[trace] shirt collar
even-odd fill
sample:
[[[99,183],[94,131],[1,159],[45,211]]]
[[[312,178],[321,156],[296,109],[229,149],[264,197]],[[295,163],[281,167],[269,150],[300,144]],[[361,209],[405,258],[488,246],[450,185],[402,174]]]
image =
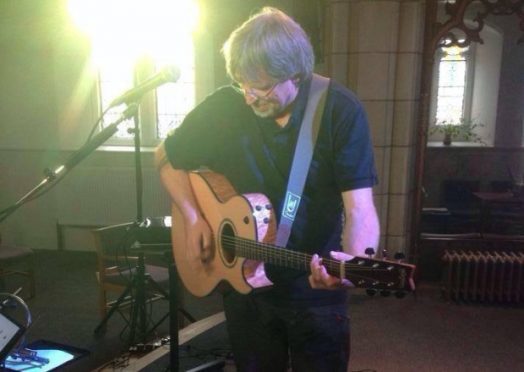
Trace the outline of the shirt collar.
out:
[[[301,121],[302,122],[306,106],[307,106],[308,94],[311,83],[311,77],[300,82],[299,91],[295,100],[290,122],[286,127],[296,127],[300,126]]]

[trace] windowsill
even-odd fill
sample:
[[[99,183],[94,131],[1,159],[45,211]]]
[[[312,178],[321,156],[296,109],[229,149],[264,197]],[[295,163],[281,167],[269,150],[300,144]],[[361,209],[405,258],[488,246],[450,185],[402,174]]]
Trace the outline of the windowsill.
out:
[[[110,152],[134,152],[135,150],[134,146],[121,146],[109,145],[105,145],[97,148],[97,151]],[[140,152],[143,153],[152,153],[155,151],[156,147],[140,147]]]
[[[494,147],[491,145],[484,145],[479,143],[473,142],[465,142],[457,141],[453,142],[449,145],[445,145],[440,141],[429,141],[427,144],[428,147],[441,148],[465,148],[463,147],[472,148],[487,148]]]

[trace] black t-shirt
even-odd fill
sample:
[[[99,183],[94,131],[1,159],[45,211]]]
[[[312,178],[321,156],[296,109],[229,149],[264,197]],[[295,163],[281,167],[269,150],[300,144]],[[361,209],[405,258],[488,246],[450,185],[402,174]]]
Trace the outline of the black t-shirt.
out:
[[[289,123],[283,129],[272,119],[263,119],[256,116],[250,107],[245,104],[243,96],[230,87],[220,88],[189,113],[182,124],[165,141],[166,154],[174,168],[189,170],[206,167],[224,175],[233,185],[239,194],[252,193],[263,193],[270,199],[278,217],[282,207],[299,130],[306,104],[310,81],[306,81],[301,85]],[[374,186],[377,182],[372,149],[366,115],[361,104],[352,92],[332,80],[330,84],[321,126],[299,208],[292,229],[287,248],[303,252],[329,256],[329,250],[341,250],[342,215],[343,207],[341,195],[343,191]],[[278,302],[305,304],[310,303],[335,303],[346,300],[345,291],[312,290],[307,281],[308,273],[266,264],[267,275],[275,284],[271,290],[259,294]]]

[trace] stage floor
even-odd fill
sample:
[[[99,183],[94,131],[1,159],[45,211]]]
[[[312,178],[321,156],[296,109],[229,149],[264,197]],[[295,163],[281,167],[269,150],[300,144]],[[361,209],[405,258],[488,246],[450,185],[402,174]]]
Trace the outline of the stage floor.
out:
[[[96,370],[106,372],[118,370],[151,372],[164,371],[225,371],[232,372],[236,371],[230,352],[229,342],[226,330],[224,313],[220,312],[198,321],[180,330],[178,336],[178,359],[171,355],[171,341],[168,336],[143,346],[139,345],[137,352],[125,353]],[[178,363],[178,368],[171,368],[171,362]],[[154,349],[150,352],[140,351],[144,349]]]

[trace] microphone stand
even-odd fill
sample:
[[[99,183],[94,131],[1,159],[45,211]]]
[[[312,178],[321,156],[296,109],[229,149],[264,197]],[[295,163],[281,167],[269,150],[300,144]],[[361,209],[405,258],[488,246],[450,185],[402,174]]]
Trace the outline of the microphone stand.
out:
[[[36,186],[14,204],[0,212],[0,223],[2,222],[23,205],[27,202],[32,200],[38,196],[36,194],[47,186],[51,187],[54,181],[62,178],[81,161],[111,137],[118,129],[118,125],[124,121],[134,116],[136,117],[138,106],[137,104],[131,104],[127,108],[116,121],[110,124],[88,142],[70,156],[63,165],[61,165],[54,170],[44,169],[45,178]]]
[[[138,260],[135,268],[135,272],[131,275],[131,279],[125,289],[111,307],[108,312],[94,330],[95,335],[99,335],[105,331],[107,323],[114,313],[120,309],[128,297],[132,297],[132,302],[129,320],[126,327],[129,327],[129,336],[127,342],[132,347],[138,337],[140,342],[146,343],[147,336],[157,328],[168,316],[168,314],[163,317],[149,330],[147,328],[147,320],[148,316],[146,308],[147,298],[147,288],[152,287],[165,299],[170,299],[170,295],[146,272],[144,251],[137,252]],[[136,218],[127,233],[136,236],[140,228],[144,226],[145,221],[143,217],[143,180],[141,150],[141,138],[140,125],[138,112],[136,109],[132,114],[134,122],[134,127],[128,131],[134,135],[135,188],[136,192]],[[137,96],[122,103],[136,106],[135,102],[142,97]]]
[[[134,121],[134,127],[132,131],[134,135],[135,175],[136,197],[136,205],[137,211],[136,220],[138,223],[142,223],[143,217],[143,176],[142,172],[141,149],[141,136],[139,122],[138,112],[135,112],[133,117]]]
[[[143,221],[143,181],[141,155],[141,139],[138,112],[138,97],[132,101],[125,102],[128,106],[118,119],[109,125],[69,157],[64,164],[59,166],[54,170],[44,169],[45,178],[36,186],[14,204],[0,212],[0,224],[24,204],[40,196],[39,192],[45,192],[45,188],[49,189],[55,185],[54,181],[63,179],[68,172],[116,133],[119,125],[124,121],[133,118],[134,122],[134,127],[131,131],[134,135],[135,173],[136,183],[136,209],[137,213],[134,228],[141,226]],[[140,326],[141,336],[145,337],[147,333],[145,307],[145,291],[146,281],[155,286],[164,297],[170,300],[170,331],[171,341],[176,343],[171,346],[170,371],[178,371],[178,334],[177,330],[178,318],[171,309],[176,306],[176,298],[173,294],[169,295],[144,272],[144,261],[143,253],[139,253],[139,263],[137,267],[138,274],[116,303],[95,330],[95,335],[104,329],[105,325],[112,314],[116,310],[126,294],[132,287],[136,287],[137,293],[130,326],[131,332],[129,341],[133,343],[135,336],[135,328],[138,322]],[[176,284],[174,264],[170,264],[170,288]],[[183,312],[189,320],[195,321],[189,313]],[[160,323],[159,321],[151,331],[155,329]],[[175,313],[179,310],[175,309]]]

